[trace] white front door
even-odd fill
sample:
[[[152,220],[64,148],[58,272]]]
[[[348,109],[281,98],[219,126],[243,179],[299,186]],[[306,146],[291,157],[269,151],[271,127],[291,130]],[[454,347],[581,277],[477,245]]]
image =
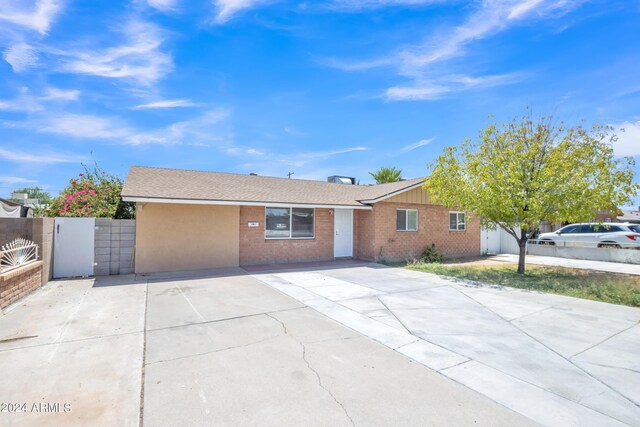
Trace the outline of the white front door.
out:
[[[353,257],[353,209],[334,209],[334,257]]]
[[[95,218],[71,218],[55,217],[54,244],[54,278],[90,276],[94,274],[94,250],[95,228]]]

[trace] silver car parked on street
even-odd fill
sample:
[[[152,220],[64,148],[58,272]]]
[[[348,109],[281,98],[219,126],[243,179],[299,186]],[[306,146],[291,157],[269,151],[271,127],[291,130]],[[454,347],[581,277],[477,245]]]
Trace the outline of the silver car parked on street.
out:
[[[583,223],[579,224],[571,224],[563,227],[555,232],[543,233],[538,236],[538,244],[607,248],[619,248],[640,249],[640,225],[636,224],[620,223]]]

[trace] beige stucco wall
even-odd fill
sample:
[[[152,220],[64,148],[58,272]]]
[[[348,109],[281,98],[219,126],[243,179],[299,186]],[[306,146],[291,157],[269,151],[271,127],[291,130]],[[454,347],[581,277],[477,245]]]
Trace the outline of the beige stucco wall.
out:
[[[135,271],[141,273],[239,266],[239,206],[200,205],[145,203],[140,210],[140,204],[137,210],[136,228]]]

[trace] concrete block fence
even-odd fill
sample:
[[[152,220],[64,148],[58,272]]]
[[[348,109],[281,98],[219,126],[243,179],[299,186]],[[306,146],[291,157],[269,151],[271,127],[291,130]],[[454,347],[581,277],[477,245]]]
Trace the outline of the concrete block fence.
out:
[[[132,274],[134,270],[135,220],[120,220],[97,218],[95,224],[94,269],[94,275],[99,276],[125,274]]]

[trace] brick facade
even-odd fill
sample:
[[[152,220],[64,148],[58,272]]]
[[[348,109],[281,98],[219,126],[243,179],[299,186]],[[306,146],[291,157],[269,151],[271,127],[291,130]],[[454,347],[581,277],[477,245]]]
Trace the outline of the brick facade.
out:
[[[42,286],[42,267],[43,263],[39,260],[0,275],[0,310],[24,297]]]
[[[480,225],[478,217],[468,222],[466,231],[449,231],[449,209],[439,205],[386,202],[379,202],[374,205],[373,210],[354,210],[354,256],[365,260],[408,260],[417,257],[428,246],[434,244],[449,257],[480,255]],[[265,207],[242,206],[240,210],[240,265],[248,265],[310,261],[333,260],[333,216],[329,209],[315,209],[315,239],[264,239]],[[396,231],[396,209],[418,209],[418,232]],[[248,222],[257,222],[259,227],[249,227]]]
[[[386,202],[379,202],[374,205],[373,211],[358,212],[359,225],[357,238],[358,242],[356,256],[363,259],[376,260],[408,260],[417,257],[428,246],[432,244],[443,251],[446,256],[453,257],[476,255],[480,255],[480,223],[478,217],[467,222],[467,229],[463,231],[449,231],[449,209],[439,205]],[[418,209],[418,231],[396,231],[396,209]]]
[[[265,207],[243,206],[240,209],[240,239],[239,252],[240,265],[248,265],[310,261],[324,261],[333,259],[333,232],[334,228],[333,217],[328,209],[315,209],[315,237],[311,239],[265,239]],[[259,227],[249,227],[248,222],[257,222]]]
[[[375,260],[375,235],[374,212],[371,210],[355,210],[354,215],[356,224],[355,228],[356,232],[354,238],[354,255],[359,258],[369,260]]]

